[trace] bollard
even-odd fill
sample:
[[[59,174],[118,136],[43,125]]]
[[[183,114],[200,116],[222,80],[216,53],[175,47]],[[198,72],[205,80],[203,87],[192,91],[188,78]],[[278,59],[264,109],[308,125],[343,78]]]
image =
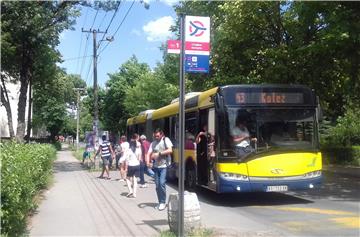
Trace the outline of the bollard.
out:
[[[196,193],[185,191],[184,196],[184,233],[186,234],[191,232],[192,230],[200,228],[201,225],[200,206]],[[179,203],[178,193],[173,193],[169,195],[168,208],[168,222],[170,229],[173,233],[178,233],[178,201]]]

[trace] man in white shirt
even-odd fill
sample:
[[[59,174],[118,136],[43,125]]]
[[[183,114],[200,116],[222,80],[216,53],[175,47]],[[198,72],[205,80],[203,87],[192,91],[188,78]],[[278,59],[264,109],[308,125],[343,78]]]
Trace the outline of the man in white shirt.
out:
[[[149,167],[151,160],[154,160],[154,164],[153,168],[155,175],[156,192],[158,198],[159,204],[157,208],[160,212],[166,208],[166,175],[167,167],[169,164],[169,159],[171,162],[171,157],[173,144],[169,138],[165,137],[162,130],[158,128],[154,133],[154,140],[151,144],[146,157],[146,163]]]

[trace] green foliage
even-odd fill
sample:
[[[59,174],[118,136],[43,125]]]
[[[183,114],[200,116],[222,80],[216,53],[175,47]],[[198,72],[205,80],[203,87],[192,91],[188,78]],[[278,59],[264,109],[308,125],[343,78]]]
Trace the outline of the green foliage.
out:
[[[168,84],[164,77],[158,76],[154,73],[150,73],[142,75],[136,82],[134,86],[129,88],[126,92],[126,99],[124,103],[126,110],[130,116],[136,116],[140,111],[144,111],[148,109],[155,109],[165,105],[169,103],[173,98],[177,97],[178,93],[177,87],[169,83]]]
[[[328,146],[347,146],[360,145],[360,125],[359,121],[360,113],[360,107],[351,107],[353,108],[348,108],[343,116],[338,117],[336,124],[336,126],[328,128],[322,139],[323,145]]]
[[[303,2],[299,1],[285,2],[272,1],[258,2],[234,1],[183,1],[176,6],[175,11],[192,15],[210,16],[212,25],[211,43],[212,47],[211,58],[211,68],[209,77],[198,75],[188,75],[197,90],[203,90],[210,87],[229,84],[269,83],[304,84],[315,89],[323,103],[326,115],[332,120],[343,114],[347,103],[360,103],[360,49],[360,5],[353,2]],[[178,25],[173,29],[178,33]]]
[[[60,34],[63,30],[68,29],[75,23],[75,17],[79,15],[79,10],[73,7],[77,2],[66,1],[56,2],[47,1],[37,2],[1,1],[1,47],[2,69],[7,75],[20,83],[19,99],[18,106],[18,120],[17,139],[21,141],[25,133],[25,110],[27,103],[27,94],[28,86],[30,82],[34,84],[40,81],[45,81],[53,78],[53,73],[57,68],[56,63],[60,61],[60,55],[56,49],[56,47],[59,43]]]
[[[61,142],[57,141],[56,141],[52,144],[57,151],[60,151],[62,147]]]
[[[144,63],[139,63],[136,57],[134,56],[120,66],[118,73],[110,74],[110,79],[106,85],[108,89],[107,90],[102,102],[101,115],[102,120],[104,124],[103,125],[105,130],[118,131],[124,132],[125,130],[126,120],[130,117],[129,112],[125,110],[124,102],[129,98],[126,98],[126,94],[129,88],[133,87],[136,82],[144,75],[150,72],[150,69],[148,65]],[[139,92],[140,94],[143,92]]]
[[[52,164],[56,154],[53,146],[42,144],[19,144],[10,142],[5,144],[0,144],[1,152],[0,156],[1,160],[1,229],[2,235],[18,236],[22,235],[25,229],[27,216],[31,210],[35,208],[35,205],[33,201],[34,196],[38,193],[40,189],[45,188],[52,171]]]
[[[34,126],[39,127],[45,125],[47,129],[51,134],[52,139],[61,132],[67,135],[76,135],[76,122],[75,117],[67,114],[66,107],[75,108],[77,101],[76,92],[72,89],[82,87],[83,89],[86,85],[84,81],[80,79],[80,77],[76,75],[66,75],[62,70],[55,70],[53,75],[46,80],[39,81],[34,86],[34,110],[33,114],[35,123]]]
[[[344,147],[333,147],[329,146],[321,149],[324,163],[329,164],[349,165],[356,166],[360,166],[360,146]]]
[[[214,231],[212,229],[204,228],[193,229],[190,233],[185,234],[187,235],[185,236],[194,237],[209,237],[216,236]],[[167,231],[163,231],[160,233],[160,237],[176,237],[177,235],[169,230],[165,230]]]

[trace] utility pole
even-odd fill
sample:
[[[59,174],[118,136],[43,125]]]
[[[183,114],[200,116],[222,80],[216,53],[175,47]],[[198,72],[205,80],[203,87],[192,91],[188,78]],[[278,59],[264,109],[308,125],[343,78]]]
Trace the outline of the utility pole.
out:
[[[80,92],[86,91],[85,90],[85,88],[74,88],[73,90],[77,92],[77,122],[76,139],[76,150],[78,150],[79,146],[79,130],[80,114]]]
[[[105,34],[108,32],[103,32],[98,29],[98,30],[93,29],[85,30],[82,29],[82,32],[93,33],[93,74],[94,82],[93,80],[94,106],[94,112],[93,127],[93,131],[95,134],[95,138],[94,143],[98,134],[98,128],[99,118],[98,99],[98,94],[97,75],[97,44],[96,39],[97,33]]]

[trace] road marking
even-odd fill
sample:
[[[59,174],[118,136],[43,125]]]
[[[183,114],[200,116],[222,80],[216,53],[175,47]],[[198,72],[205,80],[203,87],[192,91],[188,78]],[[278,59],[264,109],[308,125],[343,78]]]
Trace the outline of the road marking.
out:
[[[293,207],[265,207],[266,208],[279,210],[286,211],[304,212],[308,213],[312,213],[330,215],[352,215],[350,216],[357,215],[357,214],[353,212],[342,211],[326,209],[311,208]],[[264,207],[260,207],[263,208],[265,208]]]
[[[326,219],[329,221],[335,222],[335,223],[340,225],[344,228],[355,228],[360,229],[360,220],[359,216],[355,213],[354,212],[342,211],[326,209],[311,208],[291,207],[265,207],[266,208],[284,211],[289,211],[300,212],[311,213],[328,215],[349,216],[347,217],[341,217]],[[300,222],[294,221],[290,221],[292,222],[285,222],[281,223],[288,228],[294,231],[298,231],[302,229],[304,225],[310,226],[309,225],[309,221]]]
[[[304,222],[294,221],[288,221],[290,222],[286,222],[278,223],[279,226],[282,226],[290,230],[295,232],[299,232],[307,228],[308,225],[309,227],[309,224]]]
[[[336,222],[338,224],[343,225],[349,228],[356,228],[360,229],[360,221],[359,217],[343,217],[339,218],[334,218],[329,220]]]

